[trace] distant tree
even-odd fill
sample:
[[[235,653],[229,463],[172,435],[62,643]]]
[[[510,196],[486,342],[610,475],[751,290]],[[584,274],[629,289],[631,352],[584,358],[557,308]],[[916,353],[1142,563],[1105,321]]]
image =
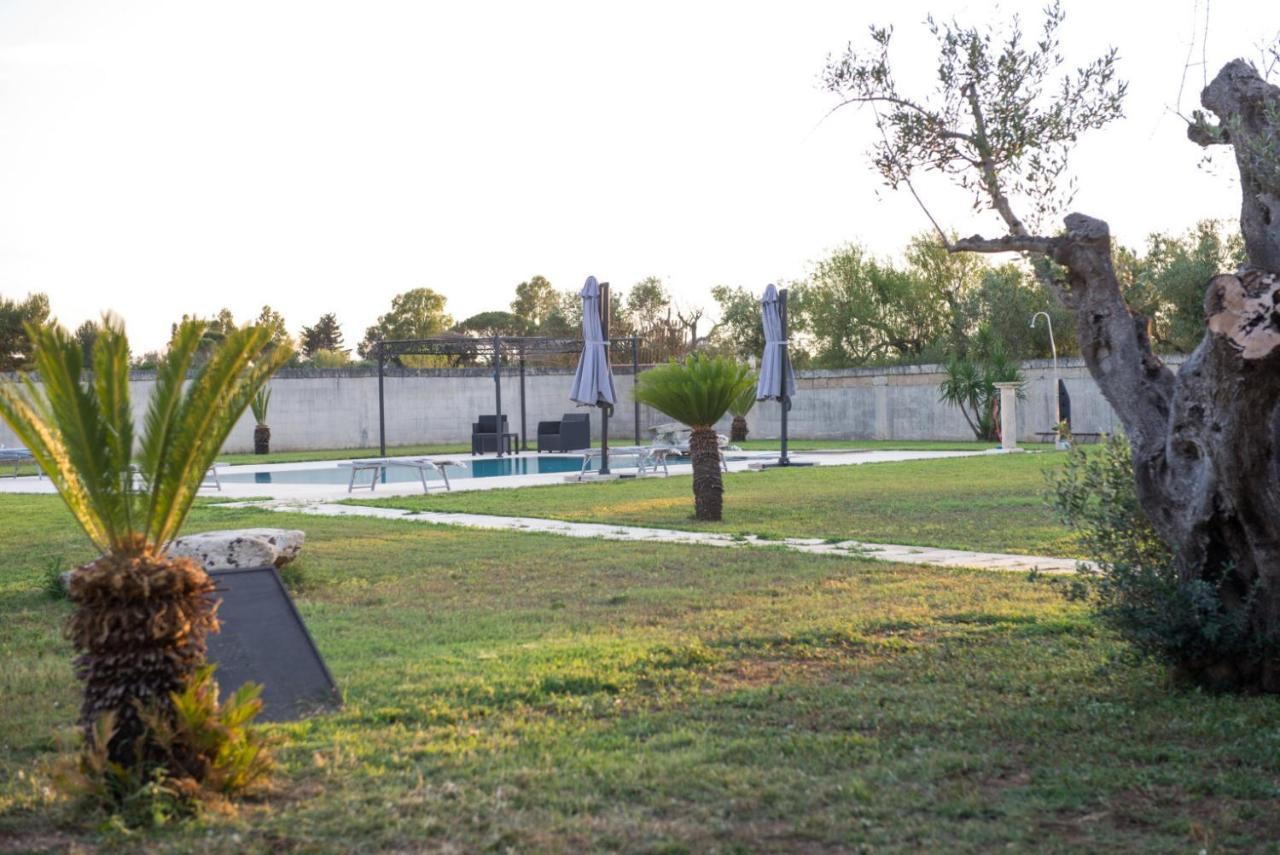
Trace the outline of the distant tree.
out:
[[[1075,316],[1037,283],[1031,271],[1022,263],[1011,262],[986,270],[978,287],[969,293],[961,303],[958,327],[962,330],[961,340],[948,350],[950,354],[960,356],[966,355],[968,339],[982,326],[1002,345],[1008,357],[1014,360],[1049,358],[1052,353],[1048,334],[1042,322],[1036,330],[1030,327],[1031,318],[1038,312],[1047,312],[1051,320],[1058,356],[1073,356],[1079,353],[1075,332]]]
[[[83,322],[73,333],[74,338],[79,341],[83,355],[83,364],[86,370],[92,370],[93,349],[101,329],[100,324],[90,319]]]
[[[336,351],[343,351],[343,335],[339,324],[334,313],[326,313],[320,317],[314,326],[304,326],[301,331],[300,342],[303,354],[309,358],[313,357],[318,350]]]
[[[816,348],[815,359],[818,364],[832,367],[902,360],[920,362],[950,330],[952,315],[947,301],[932,290],[937,284],[920,276],[917,272],[870,258],[862,248],[851,244],[818,263],[792,317],[802,311]]]
[[[744,288],[718,285],[711,288],[711,293],[718,306],[719,321],[714,329],[713,338],[720,349],[740,359],[761,358],[764,344],[759,302],[757,296]]]
[[[199,344],[193,358],[193,362],[196,367],[203,365],[215,348],[232,333],[238,329],[230,310],[223,307],[212,320],[205,322],[197,316],[184,314],[180,322],[172,325],[170,349],[180,329],[190,322],[201,321],[202,333]]]
[[[525,319],[517,314],[501,311],[486,311],[474,315],[464,320],[454,328],[456,332],[484,338],[495,336],[521,336],[529,334],[530,328]]]
[[[268,305],[264,305],[255,323],[259,326],[265,327],[271,331],[271,341],[270,346],[275,347],[287,344],[292,350],[295,344],[287,329],[287,325],[282,315]]]
[[[35,293],[20,301],[0,297],[0,372],[10,372],[27,369],[31,364],[32,344],[27,335],[24,325],[42,326],[49,322],[50,311],[48,297],[41,293]]]
[[[362,358],[372,358],[374,345],[381,340],[399,340],[425,338],[441,334],[453,327],[454,321],[445,311],[447,298],[432,289],[423,287],[408,291],[393,298],[390,311],[379,317],[377,323],[367,329],[364,338],[356,349]]]
[[[351,361],[350,352],[346,350],[335,350],[322,348],[314,351],[309,360],[314,367],[324,369],[340,368],[349,365]]]
[[[1225,233],[1222,224],[1206,219],[1182,235],[1153,234],[1148,238],[1146,252],[1140,255],[1132,250],[1117,248],[1115,258],[1118,277],[1126,300],[1132,309],[1150,320],[1152,341],[1164,352],[1191,353],[1200,342],[1204,333],[1204,284],[1220,271],[1240,269],[1246,262],[1243,242],[1237,229]]]
[[[529,330],[538,330],[555,315],[560,306],[560,298],[551,283],[545,278],[536,274],[528,280],[516,285],[516,298],[510,305],[511,313],[522,319]]]

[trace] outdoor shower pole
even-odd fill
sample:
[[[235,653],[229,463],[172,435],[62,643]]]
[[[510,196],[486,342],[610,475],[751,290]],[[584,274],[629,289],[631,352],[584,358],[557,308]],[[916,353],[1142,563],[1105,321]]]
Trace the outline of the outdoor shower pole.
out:
[[[385,419],[384,390],[384,355],[382,342],[378,342],[376,346],[378,357],[378,387],[379,421],[380,456],[386,457]]]
[[[609,318],[610,314],[609,299],[609,282],[600,284],[600,307],[602,337],[605,349],[604,355],[607,362],[609,359]],[[608,424],[611,405],[606,404],[601,408],[602,418],[601,441],[601,464],[598,475],[610,475],[608,456]]]
[[[501,340],[496,334],[493,339],[494,347],[494,368],[496,423],[496,456],[500,458],[503,454],[503,444],[501,390],[500,374],[501,366]]]
[[[784,288],[779,291],[779,309],[782,338],[780,366],[780,401],[782,406],[781,419],[781,449],[778,466],[790,466],[790,461],[788,455],[788,414],[791,404],[787,388],[787,381],[789,374],[789,337],[787,301],[788,295],[788,289]]]
[[[640,402],[635,396],[636,385],[638,381],[638,336],[631,336],[631,345],[633,376],[633,387],[632,391],[634,402],[634,433],[635,443],[638,447],[641,443],[640,438]]]
[[[1043,315],[1046,319],[1051,347],[1051,351],[1053,363],[1053,396],[1055,412],[1055,423],[1053,429],[1055,437],[1058,437],[1059,426],[1062,420],[1061,415],[1061,398],[1059,390],[1060,385],[1056,347],[1052,326],[1052,320],[1047,312],[1041,311],[1033,315],[1030,326],[1034,330],[1039,316]]]

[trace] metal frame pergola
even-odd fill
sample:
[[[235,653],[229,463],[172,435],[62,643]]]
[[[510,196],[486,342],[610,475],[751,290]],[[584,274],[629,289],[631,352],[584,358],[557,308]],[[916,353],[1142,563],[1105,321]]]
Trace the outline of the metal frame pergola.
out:
[[[457,336],[439,336],[419,339],[401,340],[379,340],[372,349],[378,367],[379,445],[381,455],[386,456],[386,441],[384,379],[388,360],[407,355],[429,355],[490,360],[495,388],[495,410],[500,423],[503,411],[501,377],[504,357],[514,357],[518,364],[520,399],[520,450],[528,450],[525,397],[525,371],[527,361],[553,355],[582,353],[583,340],[563,338],[496,336],[484,338]],[[639,374],[639,337],[608,339],[610,351],[620,345],[629,345],[634,378]],[[640,445],[640,405],[638,401],[634,403],[635,443]],[[497,454],[502,457],[503,449],[499,442]],[[603,415],[606,432],[608,414]]]

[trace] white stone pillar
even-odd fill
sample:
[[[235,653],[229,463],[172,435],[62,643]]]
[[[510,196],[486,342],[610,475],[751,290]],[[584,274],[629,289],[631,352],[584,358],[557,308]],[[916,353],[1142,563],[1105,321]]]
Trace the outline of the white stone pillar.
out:
[[[994,384],[1000,392],[1000,415],[1002,450],[1007,451],[1017,451],[1017,393],[1021,384],[1010,382]]]

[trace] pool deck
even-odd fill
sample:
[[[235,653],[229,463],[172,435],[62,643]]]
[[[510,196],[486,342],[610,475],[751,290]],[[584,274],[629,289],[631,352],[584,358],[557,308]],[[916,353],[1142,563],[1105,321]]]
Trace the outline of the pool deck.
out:
[[[211,486],[201,489],[201,496],[211,498],[325,501],[422,494],[422,483],[417,479],[378,484],[374,491],[358,486],[349,494],[345,481],[340,484],[268,484],[223,482],[221,492]],[[1001,452],[997,450],[971,451],[904,451],[806,451],[789,455],[793,461],[820,466],[835,466],[989,455]],[[573,474],[553,473],[482,477],[459,477],[450,479],[453,491],[503,489],[566,483],[566,478],[576,478]],[[228,465],[218,469],[222,475],[287,472],[337,466],[342,460],[260,465],[256,464]],[[16,478],[0,477],[0,493],[48,494],[55,491],[48,478],[25,476]],[[743,452],[741,456],[730,458],[728,465],[731,472],[755,471],[761,464],[776,460],[776,454],[768,452]],[[623,458],[626,466],[612,466],[615,475],[634,476],[635,470],[632,459]],[[688,466],[673,467],[670,478],[691,477]],[[429,458],[439,461],[472,459],[467,455],[434,455]],[[536,458],[536,453],[525,452],[514,456]],[[362,473],[357,476],[358,481],[369,477]]]

